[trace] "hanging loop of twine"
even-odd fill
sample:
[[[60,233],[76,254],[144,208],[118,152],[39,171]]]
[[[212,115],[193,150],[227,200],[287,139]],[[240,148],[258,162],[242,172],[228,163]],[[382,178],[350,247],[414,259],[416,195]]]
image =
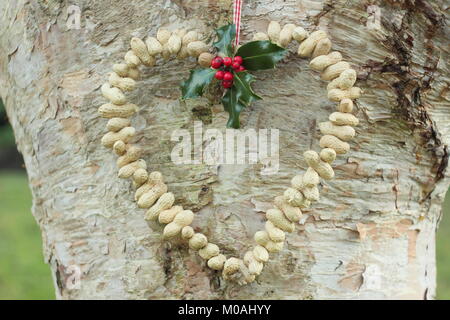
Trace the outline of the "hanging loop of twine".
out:
[[[235,46],[236,48],[239,44],[240,38],[240,32],[241,16],[242,6],[243,0],[234,0],[233,13],[233,22],[236,27],[236,31]]]

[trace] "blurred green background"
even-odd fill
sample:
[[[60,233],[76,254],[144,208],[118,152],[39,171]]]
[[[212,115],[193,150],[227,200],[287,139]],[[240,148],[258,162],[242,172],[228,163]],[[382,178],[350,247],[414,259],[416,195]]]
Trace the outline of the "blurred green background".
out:
[[[23,161],[16,148],[12,130],[7,120],[3,104],[0,98],[0,299],[54,299],[55,297],[51,275],[49,267],[44,262],[42,250],[40,230],[34,218],[31,214],[31,195],[28,185],[26,173],[23,167]]]
[[[44,262],[42,252],[40,231],[31,213],[31,196],[26,175],[21,157],[17,153],[11,128],[7,121],[3,106],[0,99],[0,299],[55,299],[52,279],[49,268]],[[437,264],[438,274],[437,299],[450,299],[450,191],[447,195],[444,207],[444,217],[440,224],[437,240]]]

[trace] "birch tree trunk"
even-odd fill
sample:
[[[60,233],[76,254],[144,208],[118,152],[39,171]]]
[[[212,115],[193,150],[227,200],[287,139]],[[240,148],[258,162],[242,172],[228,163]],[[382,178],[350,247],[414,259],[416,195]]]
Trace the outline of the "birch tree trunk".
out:
[[[255,31],[265,31],[270,20],[297,24],[308,30],[323,29],[329,33],[334,46],[357,70],[364,95],[358,102],[357,115],[361,122],[350,152],[336,161],[336,179],[322,184],[321,200],[308,210],[304,224],[288,235],[285,249],[271,258],[257,282],[243,287],[225,282],[184,245],[162,241],[160,231],[151,229],[144,221],[144,211],[136,208],[130,181],[118,179],[114,156],[99,144],[107,122],[97,114],[97,107],[105,102],[98,91],[114,64],[122,60],[132,36],[144,37],[155,33],[159,27],[200,29],[212,40],[213,30],[231,20],[232,0],[118,0],[114,1],[2,0],[0,4],[0,91],[21,152],[24,157],[33,196],[33,215],[41,228],[45,258],[52,270],[57,297],[61,299],[329,299],[428,299],[434,297],[436,288],[435,234],[441,215],[441,206],[449,183],[447,146],[450,138],[448,2],[419,0],[377,1],[338,0],[334,1],[262,0],[245,1],[243,13],[243,40],[249,40]],[[178,128],[192,129],[194,121],[202,120],[205,128],[223,128],[227,117],[216,101],[180,102],[179,83],[194,66],[194,62],[171,60],[146,71],[130,100],[141,107],[133,122],[139,133],[134,141],[145,147],[145,157],[152,170],[161,170],[180,204],[196,212],[195,226],[229,255],[240,256],[253,242],[253,233],[264,226],[263,210],[288,186],[292,177],[307,168],[301,156],[308,148],[319,149],[317,123],[325,121],[336,105],[326,98],[326,84],[308,66],[308,61],[297,57],[294,49],[275,71],[259,72],[253,88],[264,98],[242,113],[243,128],[276,128],[280,130],[280,169],[277,175],[261,176],[256,165],[210,167],[206,165],[175,165],[170,161],[171,133]],[[81,13],[81,29],[68,29],[67,22],[74,18],[71,4],[79,6]],[[79,266],[82,271],[78,289],[69,286],[74,266]]]

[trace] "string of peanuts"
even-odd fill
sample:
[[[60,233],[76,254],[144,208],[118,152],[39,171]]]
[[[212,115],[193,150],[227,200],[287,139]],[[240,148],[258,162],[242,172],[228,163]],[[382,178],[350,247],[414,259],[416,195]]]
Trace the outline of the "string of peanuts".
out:
[[[358,119],[352,114],[353,100],[359,98],[362,89],[354,86],[356,79],[356,72],[342,57],[339,52],[331,52],[331,41],[323,30],[313,32],[309,35],[304,29],[293,24],[285,24],[282,29],[278,22],[271,21],[266,34],[261,32],[255,34],[253,40],[269,40],[285,48],[293,41],[299,42],[298,55],[303,58],[311,57],[310,66],[313,70],[319,71],[323,80],[330,81],[327,87],[329,100],[338,102],[337,111],[330,115],[329,120],[318,125],[323,136],[320,140],[321,153],[310,150],[303,154],[309,169],[302,175],[296,175],[291,181],[291,185],[283,194],[274,198],[274,207],[266,212],[265,229],[255,233],[254,238],[256,245],[244,254],[243,259],[232,257],[228,258],[222,253],[217,245],[210,242],[204,234],[195,232],[191,225],[194,219],[194,213],[175,204],[175,198],[166,185],[160,172],[149,172],[145,160],[140,158],[142,149],[130,143],[136,132],[129,119],[138,110],[137,106],[128,102],[124,93],[135,89],[140,73],[138,67],[142,64],[150,67],[155,65],[157,56],[167,60],[175,55],[179,60],[194,56],[202,67],[209,67],[214,55],[209,53],[210,47],[201,40],[201,35],[195,31],[177,30],[173,32],[163,29],[158,30],[156,37],[148,37],[145,42],[138,38],[131,38],[131,50],[126,53],[123,64],[115,64],[108,82],[101,87],[102,95],[111,102],[101,106],[98,111],[101,116],[109,119],[106,126],[108,131],[102,138],[102,145],[113,150],[118,156],[117,162],[119,178],[131,178],[135,189],[134,199],[139,208],[147,209],[144,219],[164,224],[163,239],[169,239],[180,235],[182,239],[188,242],[189,248],[197,252],[210,269],[221,271],[224,280],[233,280],[241,284],[251,283],[262,272],[264,265],[269,259],[269,253],[276,253],[283,249],[286,232],[293,232],[302,215],[302,210],[319,200],[319,179],[330,180],[335,176],[331,165],[338,154],[344,154],[350,150],[349,142],[355,135],[354,126],[358,125]]]

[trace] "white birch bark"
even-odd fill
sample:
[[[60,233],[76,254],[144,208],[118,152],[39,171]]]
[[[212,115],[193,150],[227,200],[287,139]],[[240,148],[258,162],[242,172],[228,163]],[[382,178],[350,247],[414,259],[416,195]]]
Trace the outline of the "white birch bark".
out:
[[[199,1],[138,0],[58,1],[1,0],[0,5],[0,94],[15,132],[18,147],[24,157],[33,196],[33,214],[41,228],[45,258],[53,273],[57,297],[63,299],[223,299],[350,299],[433,298],[435,293],[435,234],[449,180],[447,171],[449,132],[449,34],[445,23],[449,14],[447,1],[414,1],[376,2],[349,0],[326,1],[262,0],[246,1],[243,12],[243,37],[248,40],[255,31],[264,31],[270,20],[297,24],[309,30],[319,27],[329,32],[334,48],[356,67],[364,94],[359,101],[357,115],[361,120],[351,151],[336,162],[336,179],[323,184],[320,202],[308,210],[306,222],[288,237],[284,250],[271,258],[257,282],[243,287],[224,282],[216,273],[206,268],[200,258],[180,244],[163,242],[159,231],[150,229],[143,219],[144,211],[136,208],[130,182],[116,178],[115,156],[99,145],[107,122],[98,116],[97,107],[105,102],[98,91],[114,64],[122,60],[132,36],[144,37],[162,27],[199,28],[208,35],[231,18],[231,0]],[[264,98],[242,114],[244,128],[280,128],[280,172],[271,176],[260,176],[258,165],[212,168],[205,165],[176,166],[170,162],[171,132],[179,127],[192,128],[194,120],[204,120],[205,128],[223,128],[227,116],[215,101],[180,103],[178,85],[195,63],[172,60],[147,71],[131,99],[142,108],[132,120],[139,132],[136,141],[146,149],[145,157],[151,168],[162,171],[180,203],[198,213],[194,224],[229,255],[240,255],[252,242],[253,233],[263,227],[263,209],[289,185],[290,178],[306,168],[301,154],[311,147],[318,150],[318,123],[325,120],[335,107],[326,97],[326,84],[308,66],[308,62],[291,54],[275,71],[259,72],[254,88]],[[67,30],[68,9],[73,3],[81,8],[81,29]],[[80,287],[74,290],[67,286],[75,266],[81,267]],[[380,26],[372,17],[380,15]]]

